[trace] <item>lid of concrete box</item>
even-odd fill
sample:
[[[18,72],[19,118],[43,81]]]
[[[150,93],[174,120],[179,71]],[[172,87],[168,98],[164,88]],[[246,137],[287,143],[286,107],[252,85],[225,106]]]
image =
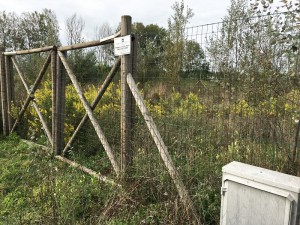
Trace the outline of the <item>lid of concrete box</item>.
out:
[[[249,180],[257,182],[282,189],[284,190],[291,191],[296,193],[300,193],[300,177],[298,177],[266,169],[246,164],[234,161],[222,167],[223,174],[224,173],[225,173],[233,175]]]

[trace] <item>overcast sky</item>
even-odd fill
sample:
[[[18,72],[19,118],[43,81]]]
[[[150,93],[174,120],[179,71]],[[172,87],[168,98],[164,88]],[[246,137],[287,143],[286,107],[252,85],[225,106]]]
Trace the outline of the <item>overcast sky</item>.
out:
[[[52,9],[55,13],[59,22],[61,39],[64,40],[65,32],[64,33],[65,20],[76,12],[85,22],[84,36],[93,41],[95,34],[95,27],[107,22],[113,27],[117,26],[122,15],[131,15],[134,22],[141,22],[146,25],[149,24],[156,24],[160,26],[166,27],[168,19],[172,14],[171,6],[174,4],[175,0],[108,0],[0,0],[0,10],[4,10],[8,12],[15,12],[19,14],[23,12],[36,11],[40,11],[45,8]],[[189,26],[193,26],[216,22],[219,22],[226,14],[227,10],[230,5],[230,0],[185,0],[185,4],[190,8],[192,8],[195,15],[191,20]]]

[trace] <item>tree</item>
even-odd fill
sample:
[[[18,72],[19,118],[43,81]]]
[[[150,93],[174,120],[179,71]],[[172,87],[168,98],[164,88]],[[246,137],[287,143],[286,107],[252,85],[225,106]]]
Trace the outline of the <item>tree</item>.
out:
[[[229,81],[229,83],[237,88],[243,88],[243,91],[249,93],[248,100],[255,102],[269,94],[270,78],[276,70],[276,67],[271,63],[275,58],[274,49],[270,48],[270,39],[271,25],[269,17],[258,17],[256,13],[249,9],[249,5],[247,0],[231,0],[231,5],[228,11],[228,15],[224,17],[222,26],[219,37],[218,39],[212,41],[208,49],[210,57],[213,61],[214,70],[218,72],[218,75]]]
[[[174,14],[169,18],[168,23],[168,31],[166,40],[165,45],[165,61],[164,63],[166,72],[166,76],[172,80],[175,85],[179,85],[180,75],[183,69],[183,56],[185,45],[185,30],[187,25],[189,21],[194,15],[191,8],[185,7],[183,0],[180,2],[175,2],[172,7]]]
[[[59,45],[59,28],[55,13],[48,9],[44,9],[41,13],[36,11],[23,13],[20,17],[14,13],[7,13],[3,10],[0,14],[0,37],[1,45],[7,49],[5,50],[15,50],[35,48],[51,45]]]
[[[279,67],[278,70],[283,74],[285,74],[288,79],[293,82],[294,85],[299,85],[300,83],[299,77],[300,39],[300,19],[299,15],[300,11],[300,3],[297,1],[289,1],[285,0],[281,1],[275,5],[274,1],[270,0],[263,1],[261,0],[253,0],[251,6],[252,11],[259,15],[269,15],[272,26],[271,39],[270,44],[272,48],[278,48],[280,45],[280,51],[278,51],[278,59],[276,63]]]
[[[272,7],[272,0],[268,1],[258,0],[249,5],[247,0],[232,0],[231,5],[228,11],[228,15],[224,19],[220,34],[218,39],[212,41],[208,49],[210,58],[213,59],[213,65],[216,71],[233,85],[237,88],[242,88],[248,101],[255,104],[263,99],[279,96],[284,92],[292,87],[293,83],[300,83],[290,76],[296,73],[291,67],[296,60],[297,51],[299,44],[299,28],[296,28],[297,13],[292,13],[296,10],[291,10],[293,6],[290,1],[285,1],[286,7],[291,12],[282,13],[281,7]]]
[[[56,15],[50,9],[45,9],[40,13],[36,11],[31,13],[23,13],[21,17],[21,21],[19,29],[23,37],[24,44],[23,48],[36,48],[49,45],[55,45],[59,44],[59,36],[58,38],[59,30],[58,23],[56,19]]]
[[[207,77],[209,73],[209,65],[205,58],[205,55],[203,50],[198,42],[191,40],[185,42],[185,45],[183,57],[183,61],[182,76],[185,77],[208,78]]]
[[[239,68],[240,64],[239,63],[242,56],[248,56],[244,54],[246,52],[254,46],[254,39],[250,36],[252,35],[250,27],[251,21],[249,20],[252,16],[249,12],[247,5],[247,0],[231,0],[231,5],[228,11],[228,15],[224,17],[222,27],[220,33],[220,37],[217,39],[212,41],[209,47],[209,51],[210,55],[214,62],[214,69],[219,72],[225,74],[231,74],[236,73],[242,68]]]
[[[159,77],[163,70],[162,63],[164,54],[164,48],[163,44],[166,37],[166,30],[163,28],[153,24],[148,25],[144,26],[144,24],[140,23],[134,23],[133,26],[133,31],[136,35],[138,39],[139,49],[138,51],[137,74],[139,74],[139,81],[143,83],[150,79]]]
[[[15,13],[7,13],[3,10],[0,14],[0,43],[1,47],[3,47],[7,50],[11,50],[16,49],[17,45],[17,43],[21,44],[23,42],[21,38],[22,37],[16,34],[18,34],[19,24],[20,21],[18,17]]]
[[[81,17],[77,17],[77,14],[75,13],[70,17],[66,19],[66,28],[67,44],[70,45],[82,42],[84,41],[82,34],[83,28],[84,30],[85,23]]]
[[[113,45],[104,45],[96,48],[98,60],[101,65],[105,67],[108,67],[113,64],[114,60]],[[96,39],[100,40],[101,39],[105,38],[114,34],[114,31],[112,27],[107,23],[103,23],[100,27],[96,27],[95,34],[96,32]]]
[[[280,88],[275,91],[288,100],[288,104],[292,104],[299,105],[299,97],[292,97],[291,93],[296,93],[299,91],[300,83],[299,71],[300,61],[300,19],[299,15],[300,11],[300,3],[296,0],[283,0],[275,6],[273,0],[255,0],[251,5],[252,10],[258,14],[266,14],[272,16],[273,29],[271,47],[276,48],[277,46],[281,46],[279,61],[276,63],[280,65],[280,75],[276,77],[277,84]],[[294,145],[290,155],[289,169],[292,174],[299,174],[300,167],[299,154],[299,146],[298,139],[299,141],[300,121],[299,121],[296,128]]]
[[[76,61],[75,61],[68,59],[71,64],[72,69],[77,76],[78,81],[82,83],[92,83],[100,80],[100,77],[97,59],[95,53],[95,51],[91,50],[92,51],[88,51],[76,58]]]
[[[95,51],[95,49],[89,49],[91,50],[83,49],[78,49],[80,50],[75,50],[68,52],[68,56],[67,58],[70,65],[73,71],[76,75],[79,82],[84,83],[88,83],[93,82],[99,78],[99,70],[97,66],[97,61]],[[66,19],[66,24],[67,44],[71,45],[83,42],[84,41],[83,34],[82,35],[84,29],[85,23],[82,18],[77,16],[77,14],[73,14],[72,16]]]
[[[23,13],[19,16],[14,13],[7,13],[3,10],[0,14],[0,44],[4,47],[6,51],[10,51],[27,49],[38,48],[51,45],[59,45],[59,28],[55,13],[49,9],[45,9],[40,12],[35,11],[33,12],[27,12]],[[37,72],[40,68],[43,63],[45,54],[32,54],[18,57],[19,62],[23,73],[25,74],[27,79],[31,81],[35,78]]]

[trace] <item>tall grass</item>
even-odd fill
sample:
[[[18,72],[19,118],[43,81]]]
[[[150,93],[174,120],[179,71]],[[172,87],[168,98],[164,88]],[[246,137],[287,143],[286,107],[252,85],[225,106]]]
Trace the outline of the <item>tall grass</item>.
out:
[[[292,153],[295,146],[296,125],[295,120],[298,114],[296,101],[300,100],[299,90],[290,90],[280,96],[267,97],[254,101],[245,93],[223,81],[191,79],[185,79],[179,91],[162,82],[149,82],[142,85],[141,92],[145,98],[146,104],[152,115],[175,164],[190,194],[195,207],[205,224],[219,224],[221,168],[231,161],[235,160],[283,172],[297,174],[297,161],[292,161]],[[101,184],[94,180],[54,161],[49,153],[45,157],[29,155],[35,164],[39,165],[36,170],[38,175],[34,177],[33,186],[38,185],[42,196],[49,196],[44,200],[38,201],[36,205],[43,204],[47,217],[54,221],[70,221],[74,224],[104,222],[111,224],[189,224],[189,216],[183,209],[174,185],[162,161],[141,114],[136,109],[134,135],[132,142],[134,155],[132,168],[129,177],[130,182],[120,190]],[[114,179],[116,179],[108,159],[90,123],[86,123],[68,154],[71,159]],[[117,157],[120,157],[120,85],[116,81],[110,87],[95,110],[95,115]],[[72,86],[68,84],[66,95],[66,111],[65,140],[66,142],[84,114],[84,109]],[[47,145],[47,143],[34,110],[30,108],[23,121],[23,127],[18,131],[22,136]],[[50,124],[51,118],[51,84],[46,82],[36,94],[35,99]],[[98,90],[94,85],[85,86],[85,95],[90,103]],[[25,148],[18,141],[14,143],[25,153]],[[45,180],[45,187],[41,187],[37,180]],[[30,207],[27,203],[19,209]],[[59,200],[54,195],[60,194]],[[69,203],[73,208],[68,210]],[[16,161],[23,161],[18,157]],[[17,140],[8,140],[9,143]],[[22,221],[27,219],[22,216]],[[24,186],[22,182],[19,186]]]

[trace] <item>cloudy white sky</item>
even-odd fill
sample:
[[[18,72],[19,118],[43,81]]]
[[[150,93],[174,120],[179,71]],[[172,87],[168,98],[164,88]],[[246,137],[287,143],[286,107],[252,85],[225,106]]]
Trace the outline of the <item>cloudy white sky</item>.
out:
[[[15,12],[19,14],[23,12],[34,11],[39,11],[45,8],[53,10],[56,14],[61,29],[60,31],[61,39],[64,40],[65,32],[64,33],[65,20],[76,12],[85,22],[85,27],[84,34],[87,39],[92,40],[94,39],[95,27],[107,22],[113,27],[117,26],[122,15],[131,15],[134,22],[141,22],[145,24],[156,24],[160,26],[166,27],[168,19],[172,14],[171,6],[174,4],[175,0],[93,0],[14,0],[0,0],[0,10],[4,10],[8,12]],[[230,0],[185,0],[185,4],[190,8],[192,8],[195,15],[191,20],[189,26],[193,26],[216,22],[219,22],[226,15],[227,9],[230,5]]]

